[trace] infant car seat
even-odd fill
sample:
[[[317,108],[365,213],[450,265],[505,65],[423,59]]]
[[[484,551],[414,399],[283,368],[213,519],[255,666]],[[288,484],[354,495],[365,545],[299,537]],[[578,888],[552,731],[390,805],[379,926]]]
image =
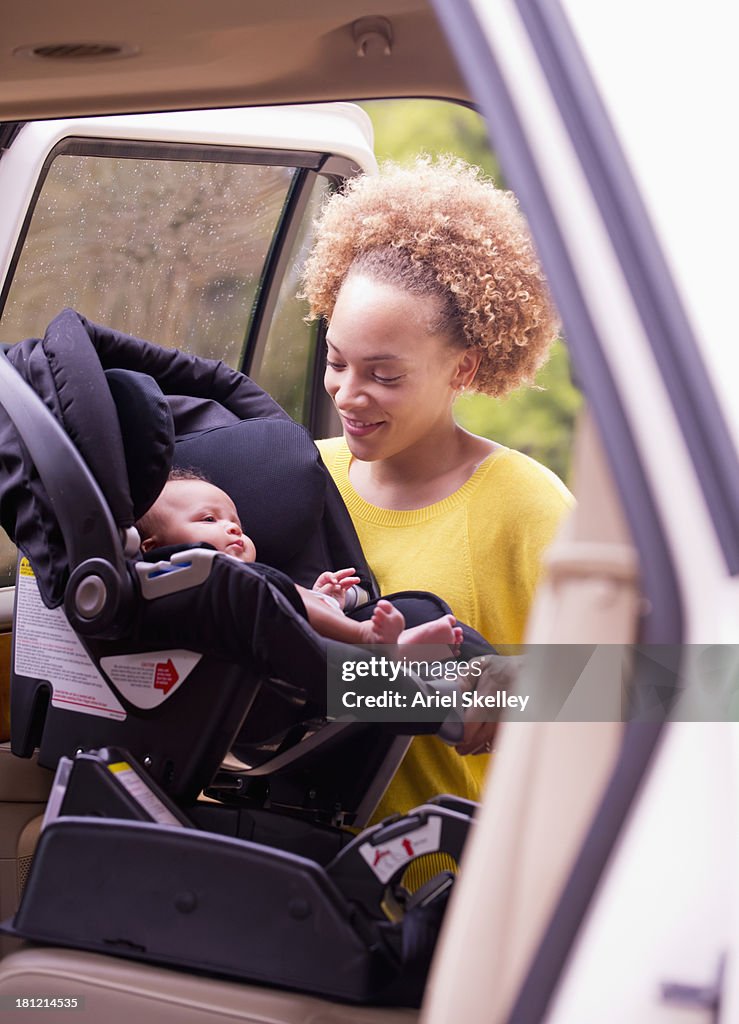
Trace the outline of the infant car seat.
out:
[[[380,907],[388,884],[418,855],[442,851],[458,858],[471,816],[463,802],[443,800],[354,837],[331,826],[366,821],[407,744],[386,728],[325,720],[326,650],[351,657],[354,651],[318,637],[295,606],[295,590],[280,569],[306,585],[326,566],[355,565],[368,597],[377,593],[342,502],[307,435],[253,382],[221,364],[169,351],[96,325],[67,309],[50,326],[43,338],[19,343],[0,358],[4,415],[0,415],[0,520],[22,552],[16,591],[11,715],[12,749],[60,772],[20,911],[6,929],[29,938],[279,984],[353,1001],[417,1002],[432,943],[417,943],[443,907],[450,879],[441,875],[418,898],[399,928]],[[279,570],[268,575],[209,550],[182,551],[165,563],[141,563],[134,525],[163,487],[175,451],[178,463],[207,465],[212,480],[232,493],[261,555]],[[232,747],[249,759],[243,770],[222,772],[219,765]],[[426,617],[446,610],[435,598],[413,597],[406,611],[427,600]],[[197,803],[197,794],[209,785],[230,803]],[[277,521],[290,543],[275,542]],[[197,908],[195,928],[181,924]],[[434,724],[396,731],[432,731]]]

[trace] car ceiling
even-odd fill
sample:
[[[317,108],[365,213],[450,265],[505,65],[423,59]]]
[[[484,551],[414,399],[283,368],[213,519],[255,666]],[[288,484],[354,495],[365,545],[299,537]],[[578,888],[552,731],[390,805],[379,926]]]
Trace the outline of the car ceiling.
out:
[[[0,53],[0,121],[26,120],[58,116],[410,95],[467,99],[467,92],[429,3],[424,0],[383,0],[381,6],[370,0],[217,0],[208,4],[198,0],[130,0],[123,6],[88,0],[60,3],[56,0],[37,0],[13,5],[12,16],[4,20]],[[84,56],[97,45],[123,47],[131,56]],[[38,47],[54,48],[54,56],[38,56]],[[363,40],[365,55],[358,55]]]

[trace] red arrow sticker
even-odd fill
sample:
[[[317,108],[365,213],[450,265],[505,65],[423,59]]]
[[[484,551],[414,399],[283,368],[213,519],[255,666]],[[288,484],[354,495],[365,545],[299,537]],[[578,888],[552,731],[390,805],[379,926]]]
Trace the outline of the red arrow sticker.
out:
[[[155,667],[154,682],[154,688],[162,690],[166,695],[178,681],[179,676],[175,667],[170,657],[166,663],[157,663]]]
[[[381,847],[375,847],[369,841],[359,845],[359,852],[375,876],[383,883],[387,883],[394,873],[418,856],[436,852],[440,849],[442,825],[441,816],[430,814],[427,821],[422,825],[410,828],[407,833],[385,841]]]

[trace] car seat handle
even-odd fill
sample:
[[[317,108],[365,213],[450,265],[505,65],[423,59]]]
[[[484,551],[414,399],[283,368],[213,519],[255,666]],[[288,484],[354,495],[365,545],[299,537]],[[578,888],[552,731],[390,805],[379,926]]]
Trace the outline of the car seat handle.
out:
[[[117,615],[122,600],[134,590],[128,574],[119,533],[100,488],[78,451],[63,429],[35,392],[14,369],[5,352],[0,347],[0,404],[7,413],[31,458],[53,507],[63,537],[71,574],[68,586],[72,588],[69,600],[65,599],[65,610],[77,610],[77,588],[89,572],[83,569],[84,564],[94,559],[106,593],[102,603],[112,611],[111,598]],[[87,584],[82,599],[82,620],[90,633],[93,623],[101,624],[106,617]],[[96,614],[86,614],[97,608]],[[108,567],[101,571],[100,564]]]
[[[61,426],[34,391],[13,368],[4,351],[0,350],[0,403],[8,414],[32,459],[52,503],[63,537],[72,568],[90,557],[104,556],[120,571],[124,572],[124,560],[118,532],[100,488],[74,445]]]

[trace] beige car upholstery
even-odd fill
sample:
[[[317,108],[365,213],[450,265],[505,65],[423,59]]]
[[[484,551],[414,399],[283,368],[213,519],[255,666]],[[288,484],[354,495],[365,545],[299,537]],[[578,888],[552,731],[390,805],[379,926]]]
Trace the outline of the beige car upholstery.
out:
[[[33,761],[21,759],[12,755],[8,744],[0,744],[0,919],[7,918],[15,912],[30,866],[47,798],[54,773],[40,767]],[[13,940],[0,937],[0,953],[5,953],[14,945]]]
[[[417,1019],[417,1012],[410,1010],[387,1010],[330,1003],[313,997],[222,980],[192,977],[186,974],[114,958],[67,950],[28,947],[5,958],[0,971],[0,996],[39,996],[84,997],[84,1007],[79,1019],[100,1024],[128,1024],[135,1020],[147,1024],[224,1024],[229,1021],[256,1024],[408,1024]],[[41,1019],[25,1010],[21,1018],[31,1021]],[[48,1015],[50,1010],[36,1012]]]
[[[443,929],[422,1015],[423,1024],[446,1024],[451,1020],[485,1024],[505,1020],[613,767],[622,734],[621,721],[520,723],[504,725],[475,831],[465,851],[461,873]],[[528,644],[631,643],[635,639],[640,601],[635,555],[592,420],[586,412],[579,422],[575,452],[574,480],[578,504],[549,552],[546,573],[529,623]]]

